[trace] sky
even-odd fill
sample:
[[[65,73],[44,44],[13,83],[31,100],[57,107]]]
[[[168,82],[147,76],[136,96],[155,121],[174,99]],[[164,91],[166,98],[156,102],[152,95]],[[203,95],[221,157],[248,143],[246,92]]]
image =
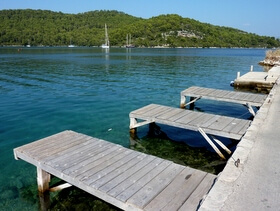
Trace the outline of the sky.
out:
[[[255,34],[280,38],[280,17],[279,12],[280,4],[280,0],[0,0],[0,10],[7,9],[35,9],[48,10],[66,13],[70,13],[74,14],[97,10],[115,10],[123,12],[133,16],[144,18],[149,18],[163,14],[177,14],[185,18],[191,18],[204,23],[209,23],[214,25],[231,27]]]

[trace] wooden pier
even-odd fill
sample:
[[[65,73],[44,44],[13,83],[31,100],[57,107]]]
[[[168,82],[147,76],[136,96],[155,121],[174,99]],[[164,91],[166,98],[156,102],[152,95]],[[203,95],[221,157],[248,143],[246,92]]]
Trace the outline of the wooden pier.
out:
[[[202,198],[209,190],[213,184],[216,176],[211,174],[173,163],[173,162],[128,149],[116,144],[71,131],[65,131],[14,149],[14,154],[15,158],[24,160],[36,166],[38,174],[37,180],[40,192],[44,192],[49,190],[50,175],[53,175],[95,196],[124,210],[196,210],[199,205]]]
[[[267,95],[265,94],[249,93],[247,92],[233,91],[222,90],[216,89],[199,87],[195,86],[193,86],[181,92],[181,98],[180,107],[183,108],[190,104],[192,104],[201,98],[213,100],[220,101],[235,103],[245,105],[253,116],[255,116],[255,113],[252,107],[253,106],[257,107],[258,108],[262,105],[267,97]],[[190,102],[186,103],[186,97],[189,96],[190,98]]]
[[[185,129],[197,131],[200,129],[204,130],[208,134],[215,135],[228,138],[239,140],[245,133],[250,124],[251,120],[247,120],[224,116],[194,111],[154,104],[151,104],[131,112],[129,115],[130,119],[130,129],[134,129],[143,125],[148,124],[153,122],[167,125]],[[145,120],[141,122],[137,122],[138,119]]]
[[[186,105],[185,101],[187,96],[195,98],[201,98],[213,100],[220,101],[235,103],[242,104],[244,105],[249,104],[252,106],[260,107],[264,102],[268,95],[264,94],[251,93],[245,92],[233,91],[223,90],[193,86],[181,92],[181,107],[185,107]]]

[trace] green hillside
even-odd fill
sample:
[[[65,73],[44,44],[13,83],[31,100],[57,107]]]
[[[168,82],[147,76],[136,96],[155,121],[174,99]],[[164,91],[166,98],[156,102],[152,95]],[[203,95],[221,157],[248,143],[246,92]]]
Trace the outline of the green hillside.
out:
[[[104,23],[108,25],[109,38],[111,46],[125,46],[127,34],[131,34],[133,45],[140,47],[152,47],[156,46],[177,47],[266,47],[268,48],[280,46],[280,40],[273,37],[261,36],[236,29],[227,27],[222,27],[204,23],[191,19],[182,17],[174,14],[166,15],[162,15],[148,19],[137,18],[122,12],[114,11],[95,11],[77,14],[67,14],[43,10],[2,10],[0,13],[0,46],[11,45],[25,45],[30,44],[33,46],[62,46],[69,45],[71,40],[73,45],[82,46],[100,46],[104,41]]]

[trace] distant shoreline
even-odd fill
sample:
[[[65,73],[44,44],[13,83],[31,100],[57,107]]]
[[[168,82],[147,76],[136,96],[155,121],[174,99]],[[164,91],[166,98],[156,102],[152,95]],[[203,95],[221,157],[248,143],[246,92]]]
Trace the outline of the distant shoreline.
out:
[[[137,48],[155,48],[161,49],[159,48],[165,49],[163,48],[170,49],[272,49],[274,48],[256,47],[177,47],[159,46],[155,46],[151,47],[134,47]],[[101,46],[77,46],[70,48],[69,47],[65,45],[66,46],[32,46],[28,47],[23,45],[1,45],[0,48],[26,48],[24,49],[33,48],[67,48],[71,49],[80,48],[101,48]],[[127,48],[124,46],[111,46],[111,48]]]

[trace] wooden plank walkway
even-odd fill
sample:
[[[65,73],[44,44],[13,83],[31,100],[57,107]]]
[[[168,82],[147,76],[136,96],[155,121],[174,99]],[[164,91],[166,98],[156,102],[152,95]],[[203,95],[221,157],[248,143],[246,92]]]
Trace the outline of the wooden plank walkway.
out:
[[[181,107],[184,107],[187,95],[188,96],[198,98],[202,98],[220,101],[230,102],[234,103],[245,104],[243,105],[249,104],[252,106],[260,107],[264,102],[268,95],[264,94],[248,93],[244,92],[232,91],[223,90],[193,86],[181,92]]]
[[[173,162],[128,149],[116,144],[71,131],[65,131],[14,149],[15,158],[24,160],[34,165],[39,169],[43,170],[47,174],[53,175],[95,196],[124,210],[196,210],[202,198],[209,190],[213,184],[216,176],[211,174],[173,163]]]
[[[239,140],[245,133],[251,122],[250,120],[247,120],[224,116],[211,114],[176,108],[154,104],[151,104],[131,112],[129,115],[130,119],[130,129],[133,129],[149,123],[155,122],[158,123],[191,130],[198,131],[199,128],[203,129],[207,134],[215,135],[234,139]],[[145,120],[142,122],[137,122],[137,119]]]

